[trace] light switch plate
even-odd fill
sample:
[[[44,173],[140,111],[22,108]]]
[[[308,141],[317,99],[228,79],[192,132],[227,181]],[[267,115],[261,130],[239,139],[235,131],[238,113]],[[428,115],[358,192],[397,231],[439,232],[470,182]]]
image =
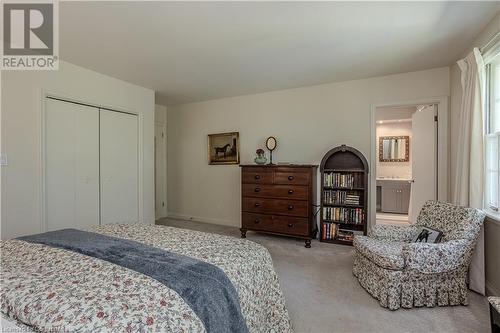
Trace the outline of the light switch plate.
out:
[[[0,166],[7,166],[8,164],[7,154],[0,154]]]

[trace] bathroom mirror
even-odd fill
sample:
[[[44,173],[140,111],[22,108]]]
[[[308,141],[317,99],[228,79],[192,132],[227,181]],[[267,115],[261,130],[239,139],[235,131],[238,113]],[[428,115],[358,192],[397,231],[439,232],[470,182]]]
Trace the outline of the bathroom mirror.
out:
[[[409,136],[385,136],[379,138],[379,162],[409,162]]]

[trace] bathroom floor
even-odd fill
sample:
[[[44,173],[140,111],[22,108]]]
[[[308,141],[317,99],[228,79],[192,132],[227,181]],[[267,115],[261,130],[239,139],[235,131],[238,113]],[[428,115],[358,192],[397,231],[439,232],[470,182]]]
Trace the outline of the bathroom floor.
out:
[[[377,212],[376,215],[376,222],[377,224],[400,225],[405,225],[409,224],[409,216],[404,214],[394,214]]]

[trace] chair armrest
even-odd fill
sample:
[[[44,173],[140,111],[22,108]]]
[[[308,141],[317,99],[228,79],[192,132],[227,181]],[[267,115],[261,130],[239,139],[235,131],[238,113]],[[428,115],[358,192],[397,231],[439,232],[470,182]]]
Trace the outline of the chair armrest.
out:
[[[418,228],[414,226],[406,226],[384,225],[374,225],[371,229],[369,235],[371,237],[379,239],[383,239],[396,241],[405,242],[409,241],[416,235]]]
[[[443,243],[409,243],[404,245],[402,252],[405,263],[407,269],[413,269],[421,273],[427,274],[448,272],[457,269],[463,264],[466,259],[466,253],[470,241],[465,239],[461,239],[457,240],[454,240]]]

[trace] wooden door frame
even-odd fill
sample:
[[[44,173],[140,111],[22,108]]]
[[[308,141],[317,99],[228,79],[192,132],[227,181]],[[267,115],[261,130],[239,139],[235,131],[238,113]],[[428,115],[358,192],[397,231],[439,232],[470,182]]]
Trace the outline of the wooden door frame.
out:
[[[376,149],[377,142],[376,135],[376,109],[383,107],[404,107],[431,104],[437,105],[438,124],[437,143],[437,154],[439,158],[437,160],[437,195],[439,201],[448,201],[449,191],[449,154],[450,150],[448,145],[449,141],[449,96],[439,96],[412,100],[405,100],[392,102],[388,103],[372,104],[370,114],[370,136],[371,140],[370,149],[370,188],[369,217],[369,227],[376,224],[376,179],[377,171],[376,166],[377,162]]]
[[[38,167],[39,175],[37,208],[38,208],[40,224],[40,232],[47,232],[46,209],[45,211],[46,204],[45,159],[45,140],[46,98],[53,98],[72,103],[82,104],[87,106],[135,115],[137,116],[138,136],[138,223],[144,223],[144,193],[143,188],[144,180],[143,163],[144,165],[143,152],[143,114],[137,111],[131,111],[115,105],[107,105],[78,97],[51,90],[40,89],[40,111],[38,115],[37,123],[39,143],[38,158]]]

